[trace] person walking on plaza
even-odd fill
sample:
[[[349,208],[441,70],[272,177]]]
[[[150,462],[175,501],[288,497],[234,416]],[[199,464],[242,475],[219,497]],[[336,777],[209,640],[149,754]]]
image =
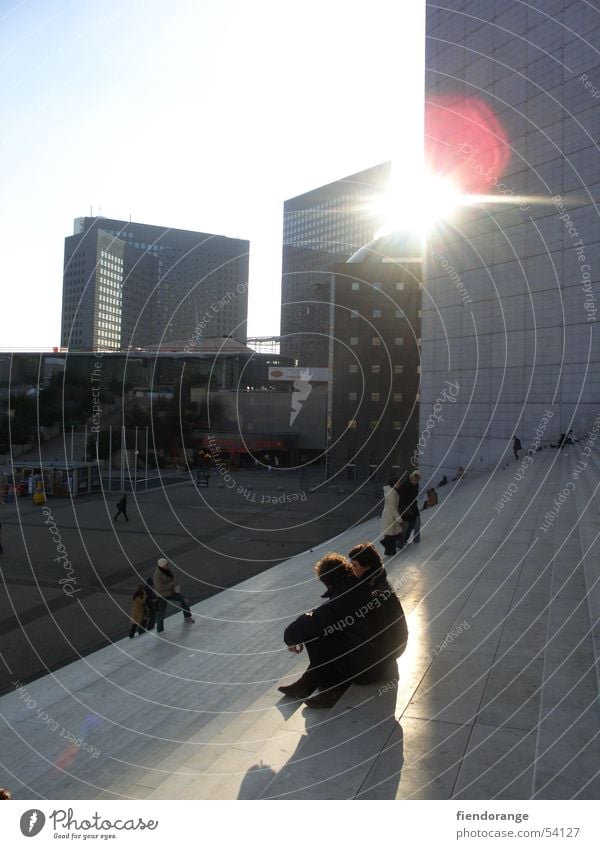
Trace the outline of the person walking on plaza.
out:
[[[374,672],[375,676],[382,679],[397,677],[398,672],[396,661],[405,651],[408,639],[408,629],[404,612],[401,603],[387,578],[386,572],[379,555],[372,544],[365,542],[352,547],[348,555],[356,580],[365,583],[372,595],[374,606],[372,613],[377,622],[375,641],[381,659]]]
[[[122,497],[117,504],[117,512],[114,518],[115,524],[120,514],[123,514],[127,522],[130,522],[127,513],[127,495],[125,492]]]
[[[515,460],[519,460],[519,454],[518,452],[522,450],[522,445],[520,440],[518,436],[514,435],[513,440],[513,451]]]
[[[388,485],[383,487],[384,499],[384,507],[381,518],[381,531],[383,535],[381,543],[384,547],[384,555],[389,556],[396,554],[396,540],[402,532],[403,527],[399,509],[399,493],[400,481],[395,478],[388,479]]]
[[[300,653],[305,645],[310,664],[300,679],[292,684],[280,686],[278,690],[288,697],[305,701],[307,706],[313,708],[332,707],[352,681],[369,684],[381,657],[375,642],[379,622],[369,614],[373,606],[370,589],[366,584],[355,579],[350,562],[339,553],[329,553],[315,564],[315,572],[328,591],[322,596],[328,600],[311,612],[303,614],[285,628],[284,639],[291,653]],[[320,692],[311,698],[311,694],[318,688]]]
[[[403,548],[409,541],[411,533],[414,533],[413,543],[420,543],[420,513],[418,505],[420,473],[414,470],[409,476],[408,480],[401,484],[398,495],[399,499],[398,509],[403,520],[406,524],[398,546],[399,550]]]
[[[173,571],[165,558],[159,558],[157,562],[157,567],[153,576],[153,584],[154,590],[158,598],[158,603],[156,621],[157,632],[160,633],[164,631],[164,619],[167,606],[167,603],[175,604],[181,607],[184,617],[185,624],[193,624],[195,621],[192,616],[188,601],[181,593]]]

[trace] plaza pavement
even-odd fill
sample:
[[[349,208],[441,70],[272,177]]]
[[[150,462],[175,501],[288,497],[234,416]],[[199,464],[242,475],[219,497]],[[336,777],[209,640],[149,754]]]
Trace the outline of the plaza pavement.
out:
[[[282,676],[291,681],[305,665],[305,655],[290,656],[282,642],[283,625],[321,600],[311,567],[317,557],[330,549],[346,551],[359,540],[378,539],[378,520],[367,522],[194,605],[195,626],[184,626],[180,614],[168,620],[163,640],[154,633],[117,642],[0,698],[2,733],[0,782],[12,788],[15,798],[384,799],[597,799],[600,792],[598,621],[600,611],[598,521],[600,462],[593,452],[583,473],[574,478],[582,444],[561,451],[541,450],[520,480],[516,476],[519,464],[441,488],[439,506],[423,514],[422,541],[390,559],[385,566],[409,617],[409,648],[399,662],[400,681],[368,687],[352,686],[333,709],[321,712],[281,698],[276,688]]]
[[[113,519],[120,493],[94,494],[71,499],[51,498],[43,508],[34,505],[28,497],[0,507],[4,553],[0,560],[0,655],[0,694],[13,688],[14,670],[23,683],[127,635],[131,597],[139,581],[152,574],[159,556],[171,558],[180,576],[182,588],[192,602],[198,602],[332,536],[369,515],[379,502],[371,487],[360,490],[342,486],[320,486],[322,471],[310,469],[308,486],[296,470],[276,471],[236,470],[224,484],[221,477],[211,477],[209,489],[193,487],[189,476],[164,477],[165,486],[128,494],[129,524],[121,516],[115,525]]]

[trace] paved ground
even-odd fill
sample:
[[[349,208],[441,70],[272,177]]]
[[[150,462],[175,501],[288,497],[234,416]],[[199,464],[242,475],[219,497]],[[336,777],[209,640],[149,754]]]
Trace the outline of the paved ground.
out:
[[[129,524],[122,519],[112,523],[118,494],[85,496],[75,500],[50,499],[44,509],[34,506],[28,498],[0,507],[4,556],[0,558],[2,582],[0,586],[0,634],[4,663],[0,663],[0,693],[12,688],[11,679],[27,681],[123,636],[127,631],[131,596],[140,578],[152,574],[158,557],[164,556],[172,560],[180,573],[182,588],[192,603],[201,601],[333,536],[369,515],[378,502],[372,487],[363,492],[341,487],[319,488],[320,472],[312,470],[307,485],[297,472],[251,470],[232,473],[230,478],[211,477],[209,488],[195,488],[188,477],[166,478],[167,486],[129,494]]]
[[[442,489],[440,506],[425,513],[421,545],[410,545],[385,565],[406,609],[410,632],[408,649],[399,662],[400,679],[368,687],[352,686],[333,709],[319,712],[280,696],[276,685],[297,676],[306,658],[289,654],[282,642],[283,625],[320,601],[312,569],[315,558],[330,547],[345,551],[362,539],[378,539],[378,519],[368,520],[312,553],[308,550],[195,605],[196,626],[184,627],[181,615],[169,620],[162,640],[154,632],[136,640],[122,639],[56,672],[0,697],[0,784],[10,785],[16,798],[87,799],[262,799],[597,799],[600,794],[599,700],[600,602],[600,454],[584,457],[582,445],[560,452],[542,451],[523,473],[515,463],[488,478],[468,479]]]

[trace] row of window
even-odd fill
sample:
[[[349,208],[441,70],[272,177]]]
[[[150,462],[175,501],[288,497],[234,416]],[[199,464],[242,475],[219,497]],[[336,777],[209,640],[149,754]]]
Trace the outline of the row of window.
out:
[[[401,421],[397,420],[393,421],[392,428],[394,431],[398,431],[402,430],[403,425]],[[347,429],[353,430],[357,428],[357,419],[350,419],[348,422]],[[369,428],[372,430],[376,429],[382,422],[379,420],[371,420],[369,426]]]
[[[377,364],[371,364],[370,370],[372,374],[378,374],[382,372],[381,365]],[[393,367],[393,374],[402,374],[404,370],[403,368],[403,364],[395,364]],[[358,373],[358,364],[352,362],[349,366],[349,373]]]
[[[372,346],[377,347],[381,346],[382,342],[382,337],[376,336],[371,338],[371,342]],[[404,337],[394,337],[394,346],[404,346]],[[349,341],[351,346],[358,346],[359,342],[359,337],[352,336]],[[420,337],[416,342],[420,343]]]
[[[392,396],[392,400],[397,403],[401,403],[403,400],[403,393],[395,392]],[[370,395],[370,400],[373,402],[379,402],[381,399],[381,393],[377,392],[372,392]],[[358,394],[356,391],[348,392],[348,401],[358,401]]]
[[[385,284],[382,282],[374,281],[367,284],[365,281],[365,285],[376,290],[381,291]],[[405,287],[404,281],[395,281],[395,291],[404,291]],[[359,291],[361,285],[360,281],[351,281],[351,291]]]
[[[372,312],[372,318],[382,318],[382,309],[373,309]],[[394,318],[401,318],[405,317],[404,311],[400,309],[396,309],[394,312]],[[350,315],[351,318],[354,319],[361,317],[361,313],[357,310],[351,310]]]

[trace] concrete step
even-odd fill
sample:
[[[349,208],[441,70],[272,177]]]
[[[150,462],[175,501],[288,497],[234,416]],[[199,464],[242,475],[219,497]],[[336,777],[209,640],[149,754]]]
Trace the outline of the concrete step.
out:
[[[600,690],[600,570],[599,566],[600,562],[600,450],[593,450],[590,456],[590,461],[593,471],[587,478],[588,486],[591,491],[590,499],[581,509],[579,528],[583,558],[583,566],[585,578],[590,620],[592,627],[592,637],[596,661],[596,668],[598,676]]]
[[[254,799],[289,758],[310,725],[302,704],[283,699],[274,687],[261,696],[250,708],[223,726],[208,744],[203,746],[183,763],[175,776],[160,785],[148,798]]]
[[[317,714],[318,718],[297,741],[297,746],[259,795],[261,799],[351,799],[357,796],[375,762],[398,726],[395,714],[395,689],[391,686],[384,691],[380,686],[372,685],[368,687],[351,686],[334,707],[327,711],[304,709],[305,714]]]
[[[470,738],[453,792],[453,798],[529,798],[532,792],[536,732],[542,695],[543,673],[551,595],[553,540],[539,537],[538,526],[552,493],[562,478],[562,467],[556,456],[542,459],[538,454],[527,485],[524,489],[527,495],[516,520],[528,531],[518,546],[513,546],[515,571],[517,576],[508,610],[501,628],[501,634],[481,690],[481,699],[474,716]]]
[[[590,510],[598,517],[593,491],[600,480],[596,473],[580,475],[575,481],[571,478],[574,467],[574,447],[564,451],[563,485],[555,494],[559,499],[560,511],[555,521],[556,549],[552,564],[551,600],[543,671],[544,675],[537,742],[533,792],[533,798],[596,798],[599,792],[597,731],[600,726],[600,712],[598,696],[597,658],[594,648],[584,553],[582,547],[583,524],[589,519]],[[574,489],[567,489],[565,482],[573,482]]]
[[[567,657],[587,628],[580,601],[589,601],[598,567],[595,547],[581,560],[579,534],[594,534],[595,508],[582,508],[595,490],[581,487],[549,532],[539,530],[545,513],[568,479],[573,458],[565,452],[540,451],[502,511],[494,508],[515,477],[518,464],[446,489],[438,508],[424,513],[422,540],[389,560],[385,566],[408,614],[409,646],[399,663],[400,683],[384,682],[376,687],[351,687],[331,711],[315,711],[282,700],[276,686],[299,675],[306,658],[292,658],[281,641],[284,624],[321,601],[311,566],[328,550],[348,551],[358,541],[379,539],[377,518],[194,606],[196,625],[186,628],[179,615],[168,620],[163,640],[153,634],[122,640],[26,687],[36,707],[28,707],[16,692],[0,698],[0,715],[4,720],[2,764],[16,798],[83,798],[529,798],[535,791],[541,799],[568,790],[583,797],[594,788],[588,756],[591,678],[585,676],[591,660],[591,639]],[[61,735],[63,730],[98,751],[98,757]]]

